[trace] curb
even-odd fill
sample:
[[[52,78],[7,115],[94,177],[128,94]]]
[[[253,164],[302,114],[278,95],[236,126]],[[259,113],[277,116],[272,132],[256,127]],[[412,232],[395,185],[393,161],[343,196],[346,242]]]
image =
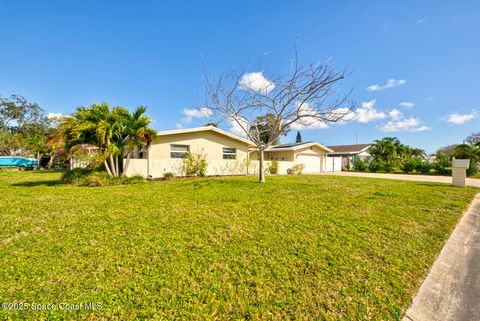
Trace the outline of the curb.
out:
[[[414,297],[402,320],[403,321],[427,321],[472,320],[480,320],[480,305],[477,301],[480,295],[480,192],[474,198],[451,234]]]

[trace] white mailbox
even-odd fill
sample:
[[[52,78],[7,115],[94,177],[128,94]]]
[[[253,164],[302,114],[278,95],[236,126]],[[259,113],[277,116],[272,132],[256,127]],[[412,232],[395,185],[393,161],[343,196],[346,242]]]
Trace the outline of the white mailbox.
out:
[[[469,167],[470,161],[469,159],[453,159],[452,163],[452,167],[455,168],[463,168],[467,169]]]
[[[452,162],[452,183],[454,186],[461,187],[465,187],[466,185],[466,171],[468,168],[470,164],[470,160],[466,159],[453,159]]]

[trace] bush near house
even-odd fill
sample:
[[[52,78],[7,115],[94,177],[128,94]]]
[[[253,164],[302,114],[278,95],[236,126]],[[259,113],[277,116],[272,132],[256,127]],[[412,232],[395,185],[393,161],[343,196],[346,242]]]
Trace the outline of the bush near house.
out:
[[[146,181],[142,176],[132,176],[128,177],[124,176],[110,176],[107,172],[99,171],[95,171],[83,169],[74,169],[65,172],[62,177],[62,180],[66,183],[78,186],[105,186],[122,185],[135,184],[142,183]]]
[[[372,160],[368,163],[368,170],[375,173],[376,172],[382,171],[384,167],[384,162],[381,160],[376,158]]]
[[[278,162],[279,161],[275,160],[272,159],[269,166],[266,168],[265,172],[273,175],[278,174],[279,167]]]
[[[174,178],[174,174],[171,172],[165,172],[163,176],[164,179],[166,180],[170,180]]]
[[[186,176],[198,176],[202,177],[206,176],[208,164],[205,154],[201,153],[196,153],[188,152],[183,162],[183,170]]]
[[[296,164],[291,167],[292,168],[287,169],[287,174],[294,175],[300,175],[303,171],[305,167],[305,165],[303,164]]]
[[[366,162],[357,157],[356,156],[353,162],[353,169],[356,171],[363,172],[367,170],[367,166]]]

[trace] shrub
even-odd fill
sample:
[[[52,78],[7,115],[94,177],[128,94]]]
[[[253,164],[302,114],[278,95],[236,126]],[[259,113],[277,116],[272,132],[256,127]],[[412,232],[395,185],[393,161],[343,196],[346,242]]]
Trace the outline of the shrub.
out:
[[[292,168],[287,169],[287,174],[293,175],[297,174],[300,175],[304,169],[305,167],[305,165],[303,164],[296,164],[291,167]]]
[[[271,165],[266,168],[266,172],[270,174],[278,174],[278,161],[276,160],[271,160]]]
[[[388,173],[392,172],[393,170],[394,172],[395,167],[393,163],[391,162],[384,162],[383,165],[383,171],[387,172]]]
[[[174,178],[174,174],[171,172],[165,172],[163,176],[164,179],[166,180],[170,180]]]
[[[143,183],[146,181],[144,177],[140,175],[132,175],[134,176],[126,177],[122,177],[123,179],[123,184],[138,184]]]
[[[77,181],[82,180],[89,174],[91,173],[91,171],[84,169],[78,168],[74,168],[76,169],[65,171],[62,177],[63,181],[70,184],[76,184]]]
[[[384,163],[383,161],[376,158],[375,157],[368,165],[368,169],[369,171],[374,173],[380,171],[382,171],[384,167]]]
[[[415,171],[419,171],[419,170],[421,167],[421,163],[422,163],[421,159],[416,158],[412,158],[405,161],[402,165],[403,171],[406,173],[411,173]]]
[[[65,172],[63,176],[63,181],[70,184],[80,186],[108,186],[119,185],[136,184],[145,182],[145,179],[141,176],[138,175],[129,177],[123,176],[110,176],[107,172],[93,171],[82,169],[73,169]]]
[[[186,157],[183,162],[183,170],[186,176],[206,176],[207,169],[208,165],[208,163],[206,159],[206,155],[205,155],[201,153],[190,153],[190,152],[186,154]]]
[[[415,169],[415,164],[413,160],[414,159],[411,159],[404,162],[402,168],[403,166],[403,171],[406,173],[410,173],[414,171]]]
[[[432,168],[431,164],[419,158],[413,158],[404,162],[402,166],[403,171],[407,173],[411,173],[415,171],[415,172],[420,173],[427,174],[431,173]]]
[[[117,185],[121,181],[119,180],[110,178],[111,176],[106,172],[92,172],[81,180],[78,185],[85,186],[102,186]]]
[[[466,172],[466,175],[470,177],[470,176],[474,176],[478,171],[477,167],[477,163],[475,161],[471,160],[470,159],[470,163],[469,167]]]
[[[446,168],[451,167],[451,163],[447,155],[443,153],[437,153],[436,157],[437,159],[435,163],[433,163],[433,168],[437,174],[444,175],[451,175],[451,170],[450,170]]]
[[[432,165],[429,163],[421,160],[416,169],[417,172],[425,174],[430,174],[432,169]]]
[[[363,161],[360,158],[356,157],[353,162],[353,167],[355,171],[363,172],[366,171],[367,167],[367,164]]]

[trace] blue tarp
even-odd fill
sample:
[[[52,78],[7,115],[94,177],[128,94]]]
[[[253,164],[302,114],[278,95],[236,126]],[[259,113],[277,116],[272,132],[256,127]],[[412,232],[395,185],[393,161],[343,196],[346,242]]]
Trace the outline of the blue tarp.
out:
[[[23,157],[0,157],[0,167],[8,167],[29,166],[37,166],[39,162],[35,159]]]

